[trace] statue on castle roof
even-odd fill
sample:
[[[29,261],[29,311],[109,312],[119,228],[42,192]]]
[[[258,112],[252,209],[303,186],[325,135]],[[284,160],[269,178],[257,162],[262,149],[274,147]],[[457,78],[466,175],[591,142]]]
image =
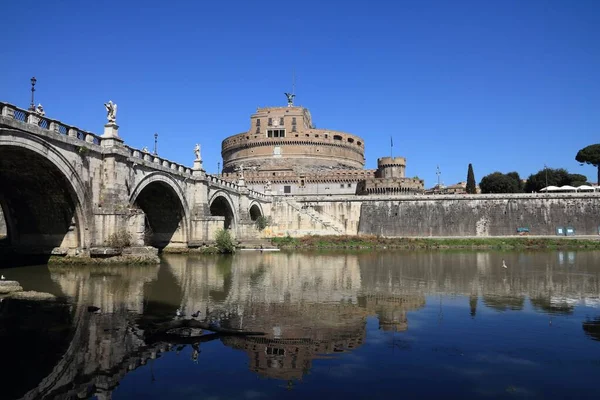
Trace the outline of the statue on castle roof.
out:
[[[109,123],[115,123],[116,121],[117,105],[110,100],[109,101],[108,103],[104,103],[104,105],[107,111],[107,119]]]
[[[201,156],[200,151],[201,149],[199,144],[196,144],[194,150],[195,156],[196,156],[195,160],[201,160]]]
[[[288,107],[292,107],[293,105],[293,100],[295,96],[295,94],[289,93],[284,93],[287,98],[287,105]]]

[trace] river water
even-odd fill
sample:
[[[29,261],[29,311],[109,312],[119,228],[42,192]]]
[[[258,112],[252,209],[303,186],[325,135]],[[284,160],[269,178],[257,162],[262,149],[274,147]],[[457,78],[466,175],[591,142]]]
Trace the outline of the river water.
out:
[[[0,304],[1,398],[196,399],[336,398],[359,399],[382,397],[437,398],[598,398],[596,381],[600,374],[600,252],[383,252],[357,253],[244,252],[233,256],[163,256],[160,266],[60,267],[40,266],[0,270],[9,279],[18,280],[26,290],[48,291],[60,298],[54,303],[37,303],[5,299]],[[158,337],[149,333],[157,324],[175,320],[177,308],[187,316],[200,310],[199,318],[221,327],[264,332],[263,336]],[[99,313],[88,312],[89,305],[100,307]],[[195,330],[182,333],[194,336],[202,332]]]

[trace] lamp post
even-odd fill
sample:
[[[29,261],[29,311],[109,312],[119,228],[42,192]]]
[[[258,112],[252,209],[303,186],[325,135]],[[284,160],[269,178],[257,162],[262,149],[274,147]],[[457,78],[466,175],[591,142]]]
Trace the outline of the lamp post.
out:
[[[154,155],[157,155],[157,141],[158,135],[156,132],[154,135]]]
[[[37,81],[38,80],[34,77],[33,76],[30,80],[31,84],[31,103],[29,109],[30,111],[34,111],[35,109],[34,95],[35,89],[34,87]]]
[[[217,173],[217,175],[220,175],[220,162],[216,163],[218,164]]]
[[[548,171],[547,166],[548,165],[544,164],[545,173],[546,187],[546,192],[548,192]]]

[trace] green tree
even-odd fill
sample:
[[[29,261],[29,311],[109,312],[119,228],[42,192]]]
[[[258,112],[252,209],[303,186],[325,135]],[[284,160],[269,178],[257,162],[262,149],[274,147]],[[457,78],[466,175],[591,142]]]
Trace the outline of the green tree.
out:
[[[512,176],[499,172],[495,172],[482,178],[480,184],[480,188],[482,193],[516,193],[520,191],[519,182]]]
[[[517,190],[517,192],[522,192],[523,190],[524,184],[521,179],[519,174],[518,173],[513,171],[506,174],[506,175],[514,180],[516,184]]]
[[[525,192],[538,192],[546,186],[557,186],[559,187],[565,185],[577,186],[585,183],[586,177],[580,174],[571,174],[564,168],[555,169],[549,168],[545,168],[529,176],[525,185]]]
[[[575,158],[578,162],[583,163],[590,164],[597,167],[597,183],[600,184],[600,144],[595,144],[586,147],[578,151],[578,152]]]
[[[476,192],[476,184],[472,165],[473,164],[469,163],[468,168],[467,180],[466,189],[466,193],[471,194],[475,194]]]

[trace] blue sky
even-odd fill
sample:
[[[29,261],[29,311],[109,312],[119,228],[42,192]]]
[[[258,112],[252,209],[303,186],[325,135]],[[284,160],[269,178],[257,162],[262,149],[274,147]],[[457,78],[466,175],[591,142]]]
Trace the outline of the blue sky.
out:
[[[296,104],[308,107],[317,126],[354,133],[365,138],[367,168],[375,168],[377,157],[390,155],[390,135],[394,140],[394,154],[407,157],[407,175],[425,178],[427,188],[437,183],[436,166],[440,165],[442,181],[448,185],[466,179],[468,163],[473,163],[476,180],[494,171],[518,171],[523,178],[547,166],[584,174],[595,182],[595,167],[579,165],[573,158],[579,149],[600,140],[600,1],[521,1],[348,1],[143,1],[95,2],[57,1],[35,3],[13,1],[2,4],[3,21],[0,25],[0,99],[26,108],[30,101],[29,77],[37,76],[36,103],[41,101],[49,117],[101,134],[106,114],[102,104],[110,99],[117,103],[120,134],[128,145],[153,147],[153,134],[157,131],[159,155],[192,166],[194,143],[201,142],[206,171],[216,172],[223,138],[249,129],[249,117],[258,106],[285,106],[284,91],[291,91],[293,70],[296,76]]]

